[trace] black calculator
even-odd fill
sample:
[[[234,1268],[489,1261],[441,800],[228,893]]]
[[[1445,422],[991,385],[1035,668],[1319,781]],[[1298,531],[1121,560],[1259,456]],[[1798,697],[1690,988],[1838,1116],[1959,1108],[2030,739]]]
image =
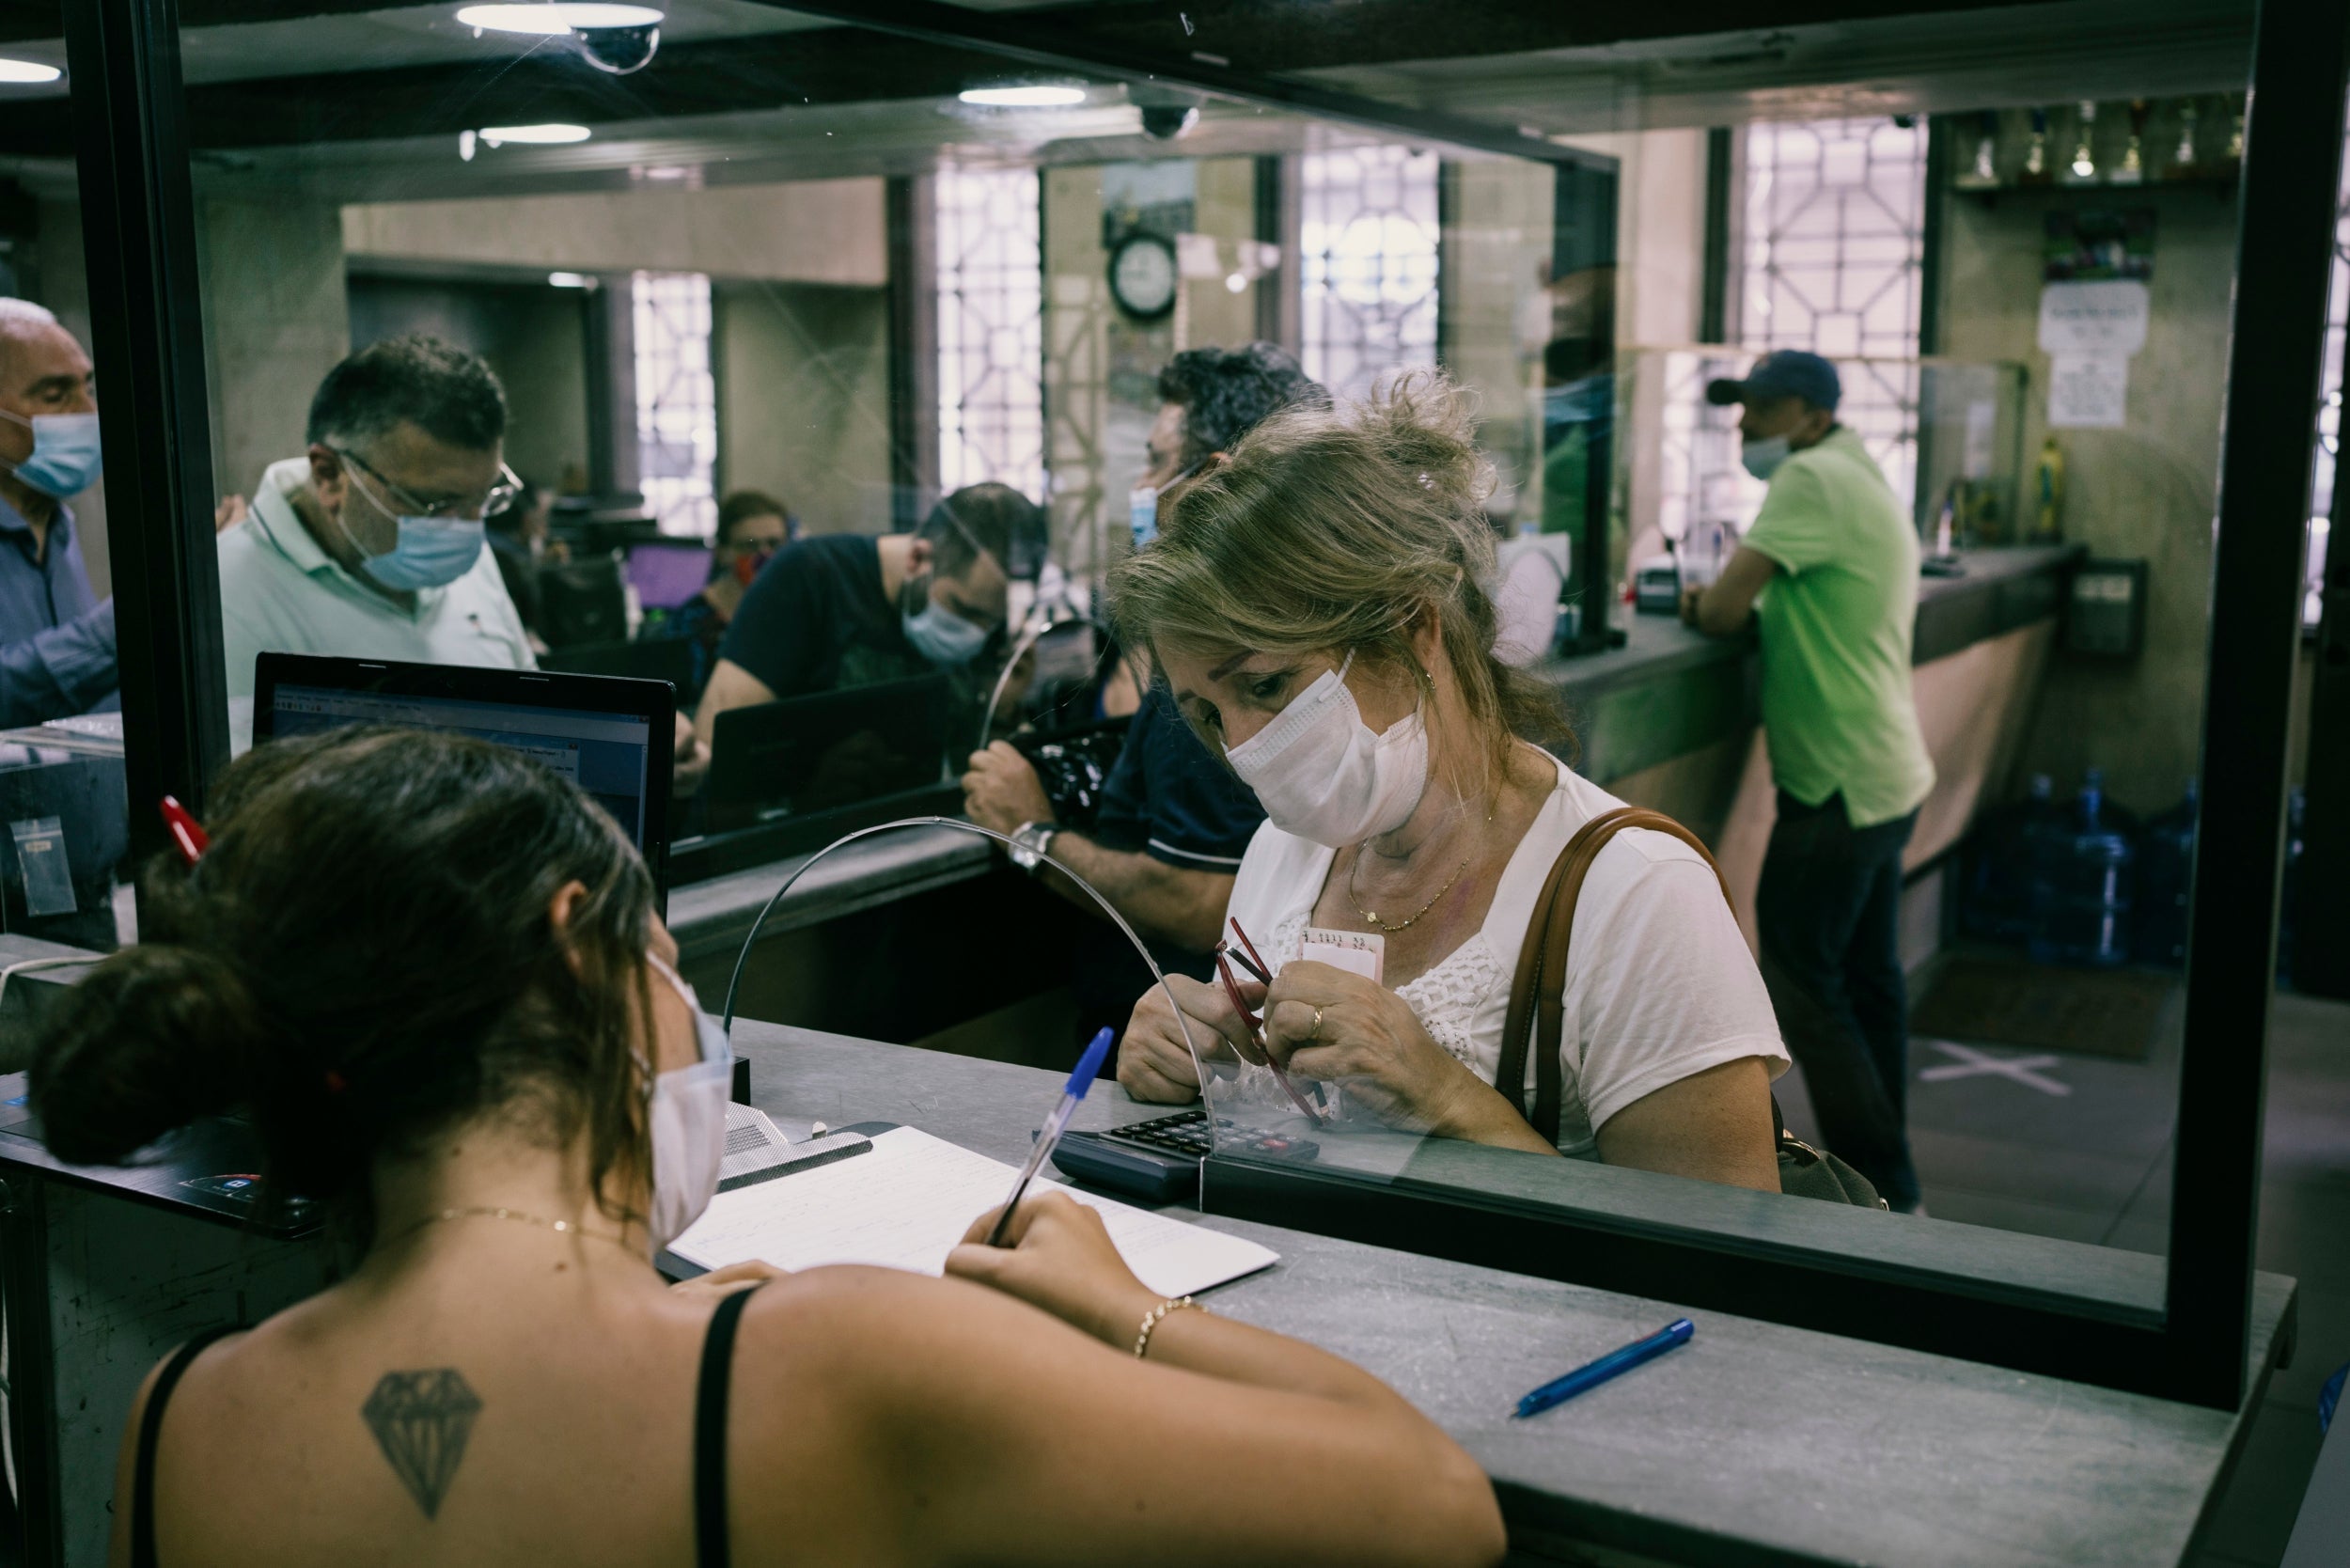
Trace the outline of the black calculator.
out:
[[[1197,1190],[1200,1161],[1213,1152],[1214,1136],[1204,1109],[1192,1109],[1104,1132],[1067,1133],[1054,1152],[1053,1162],[1066,1176],[1151,1202],[1167,1203],[1191,1197]],[[1248,1152],[1276,1157],[1308,1159],[1320,1152],[1313,1141],[1279,1134],[1249,1133],[1233,1136],[1230,1119],[1218,1119],[1216,1126],[1230,1143]]]

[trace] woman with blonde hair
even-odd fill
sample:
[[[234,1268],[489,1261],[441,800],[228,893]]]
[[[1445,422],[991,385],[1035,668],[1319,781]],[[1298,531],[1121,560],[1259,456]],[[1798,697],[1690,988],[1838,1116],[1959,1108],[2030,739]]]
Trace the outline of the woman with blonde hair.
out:
[[[1162,504],[1160,538],[1112,571],[1111,609],[1130,645],[1146,647],[1193,727],[1257,792],[1269,816],[1244,856],[1230,912],[1257,946],[1272,983],[1241,980],[1237,997],[1261,1018],[1261,1042],[1222,985],[1172,982],[1195,1039],[1226,1062],[1269,1061],[1299,1085],[1340,1085],[1340,1104],[1418,1132],[1778,1191],[1770,1084],[1789,1062],[1763,985],[1707,858],[1672,834],[1628,826],[1598,851],[1575,902],[1563,976],[1546,976],[1559,1024],[1555,1137],[1529,1121],[1525,1083],[1496,1086],[1518,959],[1552,869],[1580,827],[1622,805],[1530,741],[1562,734],[1554,699],[1494,654],[1493,537],[1481,509],[1493,474],[1474,446],[1467,397],[1439,374],[1407,375],[1358,408],[1277,415]],[[1155,991],[1138,1004],[1120,1056],[1120,1079],[1136,1098],[1180,1103],[1199,1093],[1197,1070],[1170,1005]],[[1380,949],[1380,979],[1299,957],[1309,931],[1355,950]]]

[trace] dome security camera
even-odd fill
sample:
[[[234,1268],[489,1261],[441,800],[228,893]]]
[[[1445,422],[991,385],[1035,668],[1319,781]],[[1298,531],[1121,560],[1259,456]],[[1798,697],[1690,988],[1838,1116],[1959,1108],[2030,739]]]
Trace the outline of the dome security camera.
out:
[[[1139,110],[1141,131],[1152,139],[1169,141],[1179,138],[1196,124],[1199,117],[1199,101],[1197,95],[1181,89],[1137,83],[1128,88],[1129,101]]]
[[[1146,135],[1157,140],[1173,140],[1181,136],[1198,121],[1199,111],[1196,105],[1146,106],[1141,109],[1141,128]]]
[[[660,34],[657,23],[635,25],[574,28],[574,34],[581,55],[590,65],[607,73],[619,75],[631,74],[650,63],[658,49]]]

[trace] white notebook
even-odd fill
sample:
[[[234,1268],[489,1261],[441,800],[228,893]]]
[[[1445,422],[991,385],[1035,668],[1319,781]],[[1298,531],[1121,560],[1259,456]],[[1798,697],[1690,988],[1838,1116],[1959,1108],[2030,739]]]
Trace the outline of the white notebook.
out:
[[[973,1220],[1006,1199],[1017,1169],[911,1128],[901,1127],[873,1137],[871,1152],[715,1196],[702,1217],[668,1248],[676,1256],[710,1270],[755,1258],[792,1271],[837,1263],[863,1263],[936,1275]],[[1195,1294],[1270,1266],[1279,1255],[1255,1243],[1062,1186],[1039,1177],[1028,1192],[1061,1191],[1098,1212],[1129,1267],[1152,1293],[1170,1297]]]

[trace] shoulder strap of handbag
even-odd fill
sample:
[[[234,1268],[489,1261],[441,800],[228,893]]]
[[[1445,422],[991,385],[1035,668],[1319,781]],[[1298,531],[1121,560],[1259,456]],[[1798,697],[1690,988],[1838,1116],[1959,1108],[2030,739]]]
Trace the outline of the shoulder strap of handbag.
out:
[[[1531,1126],[1555,1145],[1559,1133],[1562,1091],[1559,1052],[1563,1025],[1563,994],[1572,926],[1580,890],[1592,863],[1615,834],[1632,826],[1669,834],[1693,847],[1721,880],[1721,872],[1703,842],[1686,827],[1660,812],[1627,805],[1591,819],[1574,835],[1551,869],[1535,906],[1514,976],[1495,1086],[1526,1114]],[[1521,1100],[1529,1044],[1533,1049],[1536,1081],[1535,1105],[1527,1113]],[[1725,881],[1721,883],[1726,903],[1731,897]]]

